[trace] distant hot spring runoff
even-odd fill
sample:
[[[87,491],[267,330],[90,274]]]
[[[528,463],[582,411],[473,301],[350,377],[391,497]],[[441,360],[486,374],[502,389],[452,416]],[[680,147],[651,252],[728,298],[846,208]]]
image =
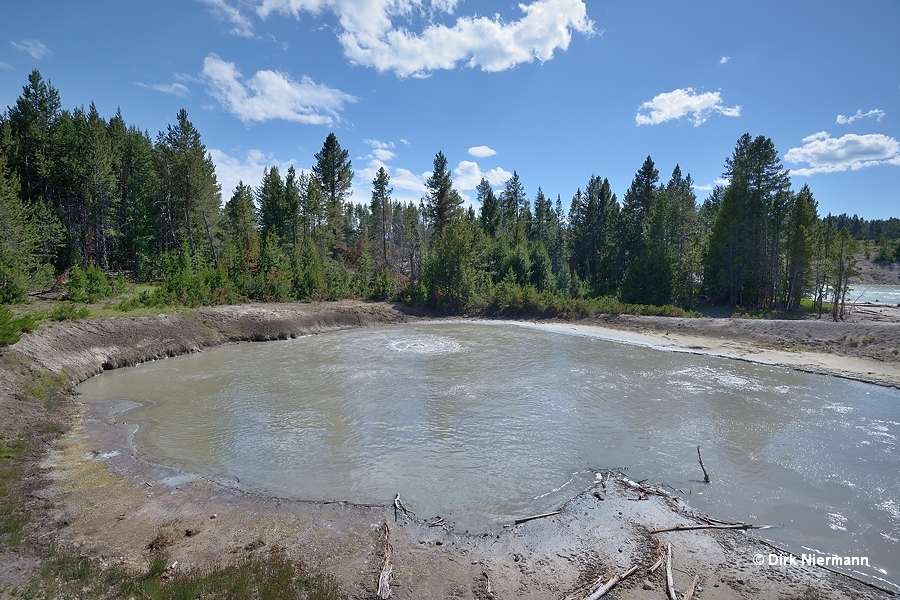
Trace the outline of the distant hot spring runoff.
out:
[[[718,517],[772,527],[756,534],[792,552],[868,557],[869,567],[855,568],[871,578],[900,580],[900,390],[783,368],[609,340],[600,329],[504,322],[443,321],[349,330],[285,341],[235,345],[105,373],[78,386],[82,402],[129,407],[116,419],[138,424],[134,445],[148,460],[206,477],[281,496],[310,500],[343,500],[390,505],[397,493],[419,518],[443,517],[458,532],[498,531],[517,518],[552,510],[591,485],[597,469],[623,469],[630,477],[667,485],[693,508]],[[704,485],[695,449],[699,444],[712,481]]]

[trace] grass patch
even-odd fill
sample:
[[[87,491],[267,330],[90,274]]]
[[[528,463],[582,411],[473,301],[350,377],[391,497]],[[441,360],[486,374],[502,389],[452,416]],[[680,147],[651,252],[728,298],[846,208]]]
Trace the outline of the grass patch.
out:
[[[55,550],[44,563],[39,578],[19,594],[23,597],[73,597],[89,599],[123,598],[160,599],[216,599],[249,598],[268,600],[288,598],[302,598],[310,600],[336,600],[341,597],[338,586],[332,577],[313,573],[287,558],[282,552],[277,550],[261,556],[252,555],[233,565],[182,573],[171,570],[169,558],[162,552],[152,553],[147,571],[139,575],[130,574],[118,567],[103,569],[88,559],[70,551]]]
[[[23,501],[16,492],[17,485],[21,479],[21,466],[24,458],[34,450],[36,444],[21,440],[12,445],[0,444],[0,543],[13,547],[21,546],[24,541],[24,528],[28,520],[23,512]]]
[[[35,369],[31,371],[31,382],[23,385],[23,391],[27,394],[39,400],[43,401],[46,409],[50,412],[56,411],[62,403],[65,387],[68,379],[66,373],[62,372],[55,374],[51,372],[39,369]]]

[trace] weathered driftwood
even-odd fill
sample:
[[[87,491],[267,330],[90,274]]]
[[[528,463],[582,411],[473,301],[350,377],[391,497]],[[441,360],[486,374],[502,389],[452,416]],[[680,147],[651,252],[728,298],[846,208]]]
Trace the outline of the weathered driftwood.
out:
[[[678,600],[675,591],[674,579],[672,569],[672,548],[671,543],[668,543],[666,561],[666,577],[667,593],[670,600]]]
[[[517,525],[530,521],[534,520],[553,516],[558,514],[562,511],[558,510],[550,512],[534,515],[517,519],[514,520],[514,524]]]
[[[413,514],[407,508],[402,505],[400,498],[400,494],[398,492],[393,503],[394,510],[395,522],[397,522],[399,513],[402,512],[405,516],[409,517]]]
[[[387,522],[384,522],[382,528],[384,542],[383,553],[384,554],[378,581],[377,595],[381,600],[385,600],[391,597],[392,593],[390,586],[393,566],[391,562],[392,554],[392,545],[390,539],[390,530]]]
[[[622,574],[613,576],[609,581],[602,585],[583,600],[597,600],[605,595],[617,584],[637,571],[638,566],[634,565]]]
[[[732,524],[717,524],[695,525],[678,525],[671,527],[654,530],[649,531],[651,534],[655,534],[667,532],[712,529],[744,530],[749,529],[758,529],[759,527],[750,524],[740,523],[734,523]]]
[[[663,563],[664,561],[664,557],[661,557],[649,570],[650,574],[654,573]]]
[[[684,595],[682,600],[692,600],[699,578],[699,575],[695,574],[691,584],[687,591]]]
[[[699,444],[697,447],[698,460],[704,475],[704,483],[710,483],[710,478],[708,473],[703,463]]]

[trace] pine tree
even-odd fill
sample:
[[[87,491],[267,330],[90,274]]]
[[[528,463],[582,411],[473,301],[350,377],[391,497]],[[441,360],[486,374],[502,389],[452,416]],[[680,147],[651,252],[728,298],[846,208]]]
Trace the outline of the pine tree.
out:
[[[479,221],[483,229],[489,236],[494,237],[498,234],[501,222],[500,203],[487,179],[482,178],[479,184],[476,188],[476,201],[480,204]]]
[[[318,182],[325,199],[325,219],[331,235],[331,243],[336,245],[333,249],[336,253],[337,245],[342,244],[345,240],[340,239],[343,203],[352,186],[353,172],[348,150],[342,149],[334,133],[329,133],[320,152],[315,155],[316,163],[313,167],[313,172]]]
[[[373,188],[371,202],[371,214],[375,225],[372,229],[372,239],[381,249],[383,264],[388,265],[388,252],[389,224],[388,220],[391,213],[391,200],[390,196],[393,190],[390,186],[390,178],[384,167],[380,167],[373,181]]]
[[[180,249],[185,244],[194,257],[208,257],[214,264],[217,260],[217,251],[214,240],[220,205],[220,187],[216,179],[214,162],[201,141],[199,132],[188,119],[186,110],[181,109],[177,116],[177,125],[168,125],[166,133],[159,132],[156,145],[160,185],[161,211],[165,227],[165,248],[170,249]]]
[[[453,217],[457,214],[462,203],[462,199],[453,187],[449,169],[447,167],[447,159],[440,150],[435,157],[433,164],[433,171],[431,175],[426,181],[426,186],[428,194],[425,199],[425,213],[429,220],[434,236],[439,237],[443,230]]]

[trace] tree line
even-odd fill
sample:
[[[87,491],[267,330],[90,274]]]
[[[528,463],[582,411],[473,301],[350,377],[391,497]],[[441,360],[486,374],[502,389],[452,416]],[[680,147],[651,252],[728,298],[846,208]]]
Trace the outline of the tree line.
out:
[[[161,283],[154,292],[144,292],[136,302],[196,305],[251,300],[401,299],[450,311],[635,311],[680,314],[703,298],[749,308],[793,310],[810,297],[821,315],[830,301],[836,319],[860,248],[852,228],[890,236],[895,218],[884,222],[818,215],[817,204],[808,186],[795,193],[770,138],[743,135],[725,162],[724,185],[698,203],[693,180],[677,166],[664,181],[651,157],[646,158],[620,202],[605,179],[593,174],[564,207],[561,196],[551,199],[540,187],[530,198],[516,171],[499,191],[482,179],[474,206],[465,209],[443,152],[436,153],[424,196],[418,204],[393,200],[389,174],[382,167],[371,182],[371,200],[366,206],[349,201],[354,175],[349,155],[332,132],[326,138],[310,172],[268,167],[257,189],[241,183],[224,200],[211,158],[184,109],[155,137],[124,120],[120,111],[106,121],[94,107],[63,110],[58,92],[34,70],[17,101],[0,118],[0,301],[10,303],[68,276],[70,296],[86,290],[89,299],[111,272],[125,273],[135,280]]]

